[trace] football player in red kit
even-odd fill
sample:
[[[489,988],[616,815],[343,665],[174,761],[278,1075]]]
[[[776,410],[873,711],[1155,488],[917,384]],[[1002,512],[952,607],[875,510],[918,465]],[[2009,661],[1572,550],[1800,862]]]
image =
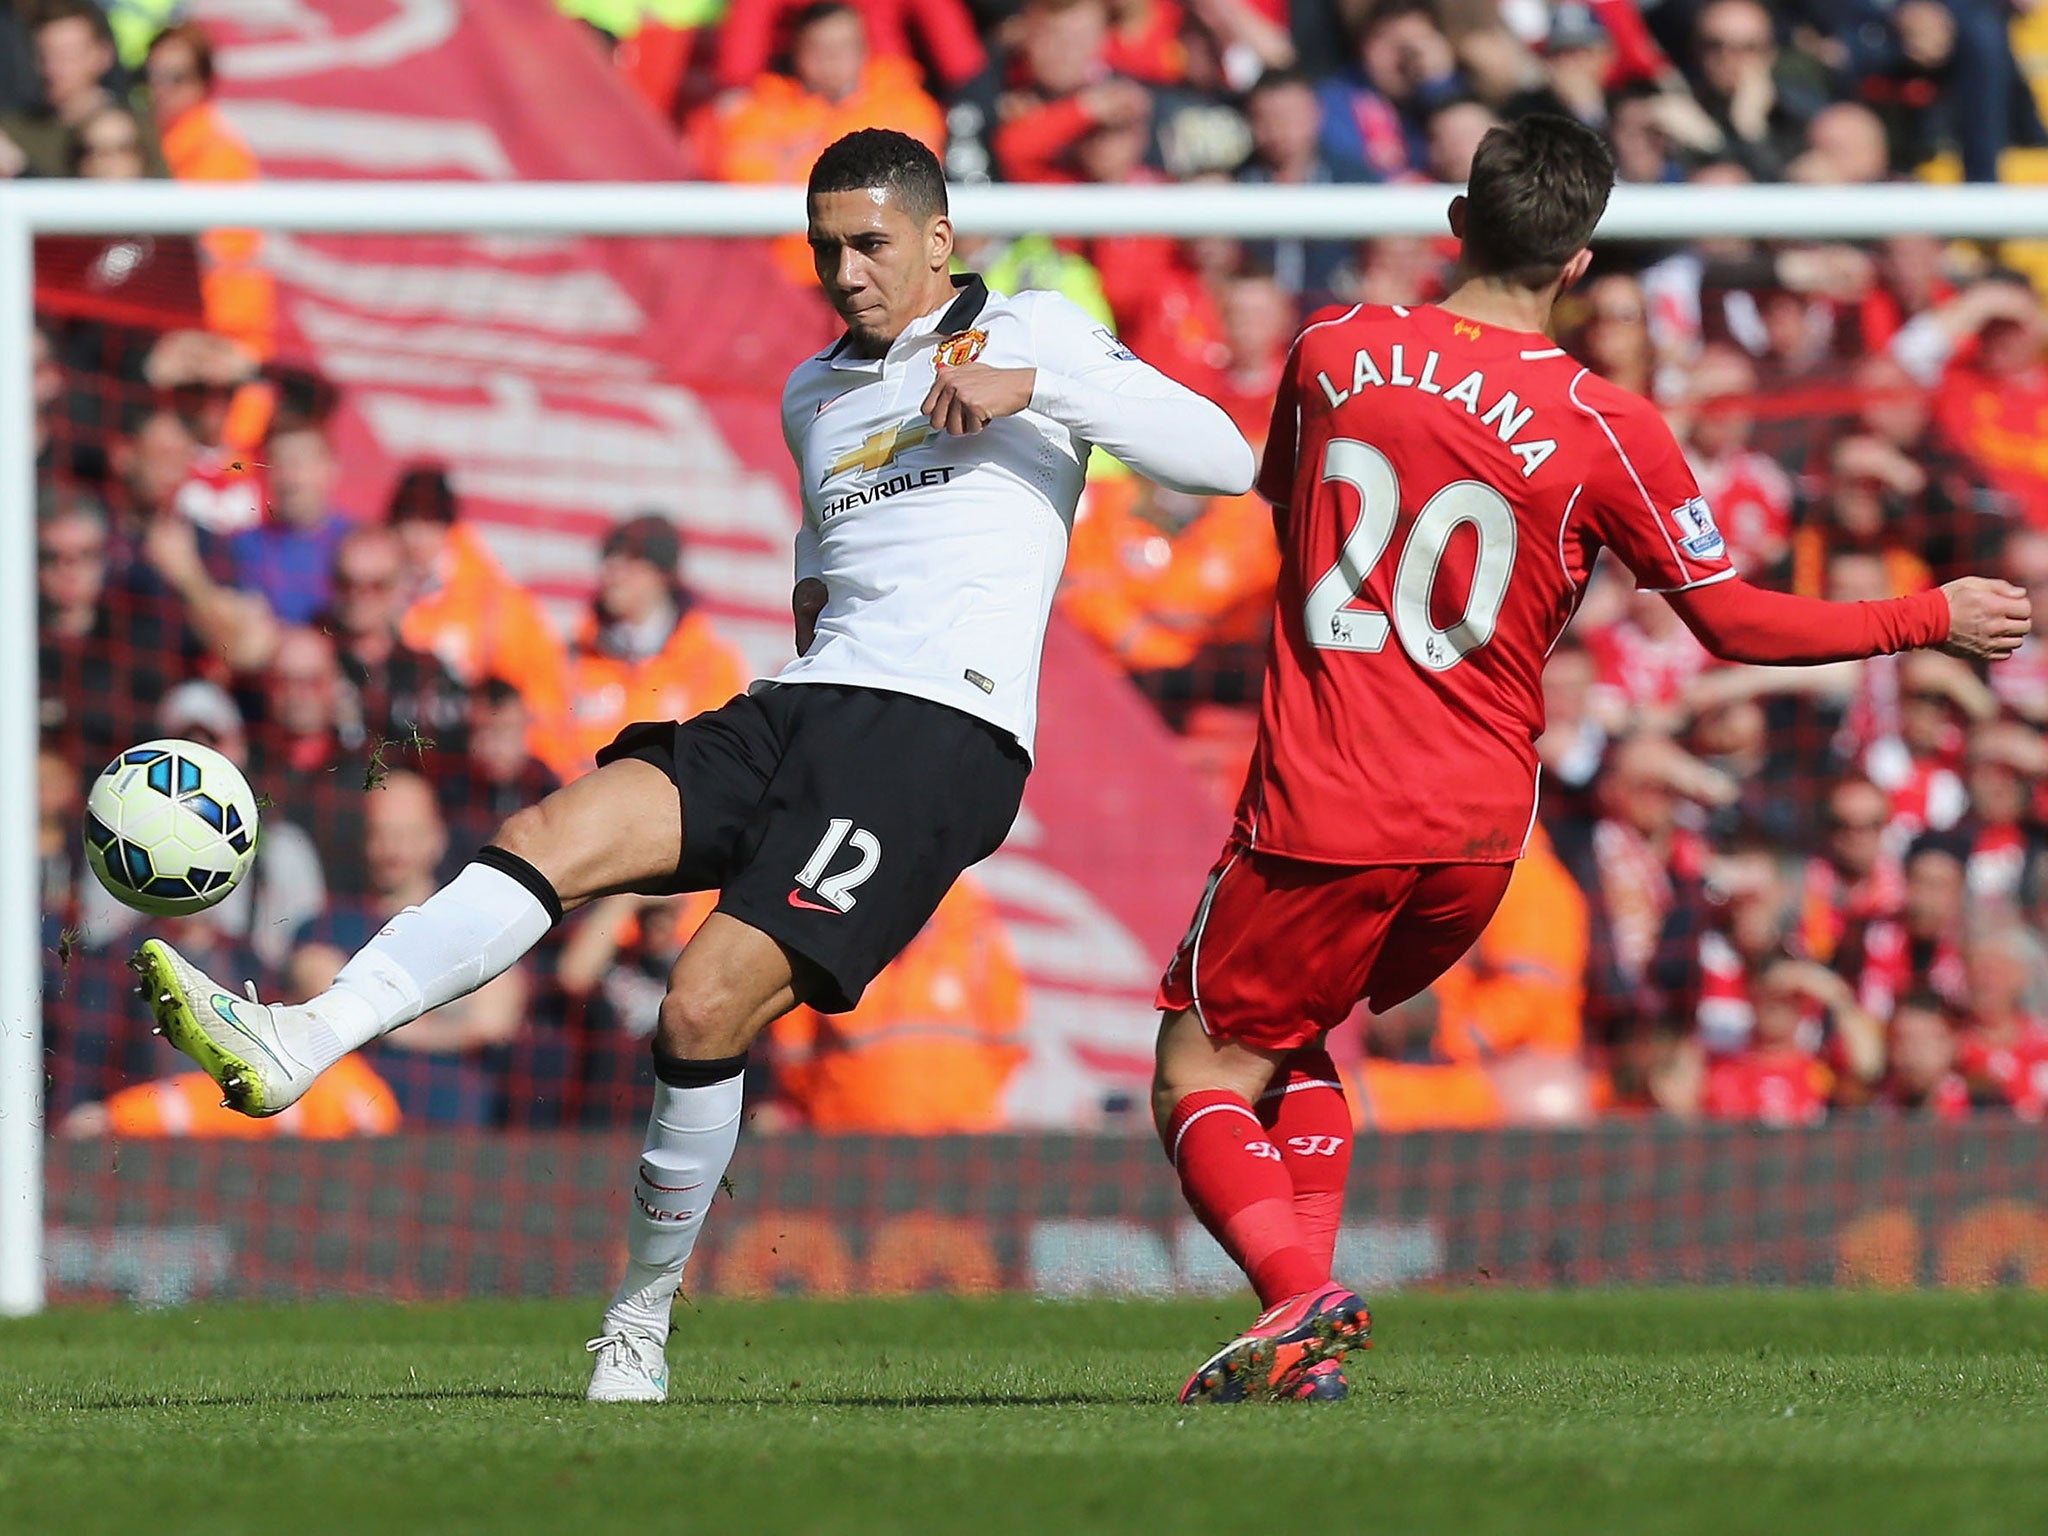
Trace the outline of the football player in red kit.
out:
[[[2023,590],[1976,577],[1895,601],[1835,604],[1753,589],[1738,576],[1681,451],[1652,405],[1591,375],[1545,335],[1556,296],[1583,275],[1615,172],[1603,141],[1574,121],[1536,115],[1487,134],[1449,219],[1462,245],[1455,289],[1439,306],[1356,306],[1319,312],[1296,339],[1279,387],[1258,489],[1274,506],[1283,559],[1258,743],[1228,841],[1162,984],[1153,1112],[1191,1206],[1250,1279],[1265,1312],[1190,1378],[1181,1401],[1343,1396],[1342,1355],[1370,1339],[1365,1304],[1331,1277],[1351,1146],[1352,1120],[1321,1038],[1362,1000],[1380,1012],[1427,988],[1478,936],[1502,895],[1535,813],[1543,662],[1577,608],[1599,550],[1610,549],[1721,658],[1749,663],[1821,663],[1934,645],[1980,660],[2010,654],[2029,631]]]

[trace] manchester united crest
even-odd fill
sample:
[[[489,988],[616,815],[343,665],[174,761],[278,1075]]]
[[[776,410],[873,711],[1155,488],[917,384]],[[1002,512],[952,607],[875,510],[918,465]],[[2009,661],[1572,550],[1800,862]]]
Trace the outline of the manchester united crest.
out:
[[[979,329],[970,329],[945,338],[937,348],[934,361],[937,367],[956,366],[971,362],[980,356],[988,340],[987,332]]]

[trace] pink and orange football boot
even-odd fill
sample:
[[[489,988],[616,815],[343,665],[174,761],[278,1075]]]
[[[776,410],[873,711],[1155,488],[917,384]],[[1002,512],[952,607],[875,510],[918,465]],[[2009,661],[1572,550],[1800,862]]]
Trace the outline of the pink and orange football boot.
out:
[[[1325,1398],[1344,1394],[1310,1376],[1327,1361],[1339,1364],[1336,1381],[1342,1384],[1341,1361],[1349,1349],[1370,1347],[1370,1314],[1360,1296],[1335,1283],[1285,1300],[1266,1310],[1247,1331],[1223,1346],[1193,1374],[1178,1397],[1181,1404],[1241,1401],[1255,1399]]]

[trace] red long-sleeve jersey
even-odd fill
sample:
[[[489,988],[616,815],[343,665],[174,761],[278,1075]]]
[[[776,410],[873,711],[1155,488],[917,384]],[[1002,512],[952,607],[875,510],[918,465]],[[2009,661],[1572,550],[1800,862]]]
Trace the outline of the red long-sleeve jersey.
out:
[[[1237,813],[1237,836],[1253,847],[1296,858],[1342,864],[1506,862],[1519,857],[1535,808],[1543,662],[1581,600],[1598,551],[1611,548],[1646,589],[1664,593],[1714,654],[1747,662],[1825,662],[1939,642],[1948,635],[1947,601],[1938,591],[1889,602],[1838,605],[1757,590],[1741,583],[1683,454],[1651,404],[1597,378],[1543,336],[1464,320],[1436,307],[1362,306],[1319,313],[1296,340],[1280,385],[1258,487],[1274,505],[1283,561],[1257,748]]]

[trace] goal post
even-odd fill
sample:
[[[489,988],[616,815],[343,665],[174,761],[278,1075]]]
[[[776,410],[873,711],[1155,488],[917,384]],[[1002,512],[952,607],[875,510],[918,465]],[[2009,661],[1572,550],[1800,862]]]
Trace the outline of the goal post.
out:
[[[37,661],[35,407],[29,372],[34,291],[33,242],[38,235],[166,235],[245,227],[282,234],[699,237],[780,235],[802,228],[801,190],[681,184],[277,183],[207,186],[157,181],[110,186],[85,182],[15,183],[0,191],[0,1315],[37,1312],[44,1301],[44,1256],[40,889],[36,845]],[[1185,187],[1142,188],[969,187],[955,190],[954,220],[968,233],[1354,239],[1442,234],[1450,189],[1442,187]],[[1813,240],[1867,239],[1906,233],[1990,240],[2048,238],[2048,188],[1886,186],[1882,187],[1621,188],[1600,229],[1602,240],[1666,241],[1709,236]]]

